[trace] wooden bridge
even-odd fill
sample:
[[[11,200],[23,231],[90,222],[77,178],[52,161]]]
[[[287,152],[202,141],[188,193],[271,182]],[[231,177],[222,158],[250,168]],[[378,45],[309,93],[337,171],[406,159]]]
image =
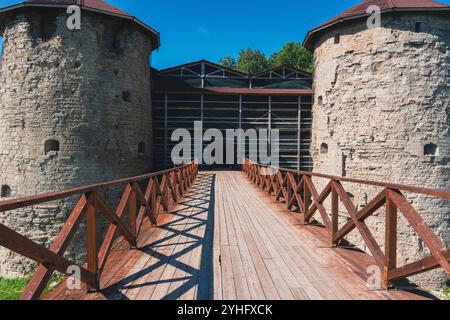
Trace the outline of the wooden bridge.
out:
[[[45,195],[0,202],[0,212],[8,211],[81,195],[79,202],[49,250],[0,224],[0,245],[37,262],[39,266],[21,299],[84,300],[193,300],[239,300],[374,299],[423,299],[430,298],[417,292],[387,289],[399,279],[442,267],[450,276],[449,251],[401,193],[408,192],[450,199],[450,193],[414,187],[365,181],[265,167],[246,160],[242,172],[224,171],[199,173],[195,163],[163,172]],[[86,218],[87,264],[78,266],[83,287],[69,290],[65,280],[47,294],[42,294],[47,283],[55,271],[71,276],[74,264],[63,256],[84,217]],[[430,257],[399,267],[397,263],[397,216],[401,212],[432,253]],[[343,182],[378,187],[382,190],[366,207],[358,212],[343,186]],[[386,241],[384,252],[376,241],[364,221],[382,206],[386,207]],[[360,233],[370,251],[370,255],[355,249],[338,245],[354,229]],[[382,269],[382,284],[386,290],[372,290],[367,286],[368,270],[372,265]],[[125,190],[115,211],[102,195],[102,192],[122,186]],[[101,243],[98,238],[98,215],[103,215],[110,224]],[[338,222],[340,203],[352,219],[341,227]],[[313,177],[329,182],[323,192],[319,194],[313,181]],[[331,212],[327,212],[323,202],[331,196]],[[314,218],[315,213],[320,216],[320,225]]]

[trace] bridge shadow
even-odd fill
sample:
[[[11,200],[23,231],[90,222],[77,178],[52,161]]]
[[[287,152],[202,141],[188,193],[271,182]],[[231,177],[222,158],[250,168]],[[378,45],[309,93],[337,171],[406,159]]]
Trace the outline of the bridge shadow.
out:
[[[154,292],[158,290],[158,298],[165,300],[178,300],[186,294],[190,297],[199,300],[213,300],[213,279],[214,275],[213,268],[213,251],[215,216],[215,188],[216,176],[211,173],[201,173],[189,193],[177,207],[178,211],[170,212],[172,217],[169,222],[158,227],[163,237],[147,244],[139,249],[140,261],[147,260],[142,270],[136,272],[103,290],[103,295],[110,300],[127,300],[130,291],[137,300],[150,299]]]

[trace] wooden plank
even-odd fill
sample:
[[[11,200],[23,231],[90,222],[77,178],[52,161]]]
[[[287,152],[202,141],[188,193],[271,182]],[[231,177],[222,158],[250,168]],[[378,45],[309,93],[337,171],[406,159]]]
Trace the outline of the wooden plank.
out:
[[[333,187],[337,192],[347,211],[351,217],[364,241],[367,245],[369,249],[376,261],[379,267],[383,269],[384,263],[384,255],[381,249],[365,223],[358,220],[357,217],[357,212],[356,208],[341,184],[337,182],[333,181]]]
[[[107,202],[103,198],[100,194],[97,194],[96,197],[97,208],[111,224],[116,226],[120,233],[128,242],[132,248],[136,247],[136,238],[128,228],[122,223],[120,218],[115,214]],[[134,210],[133,218],[132,219],[136,221],[135,215],[136,209],[134,203],[132,210]],[[135,192],[131,192],[130,196],[129,205],[130,207],[130,202],[133,198],[133,193],[135,196]],[[134,221],[132,231],[136,229],[135,222]]]
[[[122,292],[123,296],[130,300],[150,300],[153,293],[156,287],[161,280],[162,275],[170,256],[176,248],[171,244],[178,240],[177,239],[169,230],[158,229],[160,230],[158,237],[149,239],[145,244],[145,249],[138,262],[133,265],[127,276],[129,284]],[[166,249],[155,248],[156,244],[167,245]],[[163,241],[167,238],[167,242]]]
[[[89,202],[87,206],[87,260],[88,271],[92,274],[98,275],[98,262],[97,239],[97,195],[95,195],[92,201]],[[99,290],[99,283],[96,278],[96,282],[94,286],[90,285],[89,288],[95,290]]]
[[[233,275],[235,283],[236,291],[236,298],[239,300],[251,300],[250,290],[247,283],[247,279],[245,273],[244,268],[238,246],[230,246],[229,249],[230,251],[231,261],[233,268]]]
[[[181,288],[180,300],[193,300],[197,299],[198,287],[199,286],[198,282],[199,272],[202,266],[202,251],[205,245],[204,238],[206,226],[207,212],[203,209],[210,203],[207,201],[205,202],[203,198],[200,199],[193,203],[193,209],[191,215],[192,219],[188,220],[195,224],[194,226],[186,224],[184,232],[188,232],[188,234],[193,236],[193,239],[189,236],[186,238],[194,242],[188,245],[190,256],[187,265],[191,271],[187,270],[186,274],[189,274],[189,280],[185,280]],[[190,194],[195,195],[195,191]],[[193,230],[188,230],[195,227]]]
[[[117,239],[113,246],[110,256],[104,268],[105,270],[101,277],[101,288],[103,289],[113,285],[127,276],[131,266],[135,265],[141,256],[140,251],[138,250],[129,250],[129,246],[122,237]],[[154,228],[150,228],[146,222],[142,227],[142,233],[139,234],[138,239],[138,247],[141,248],[145,246],[148,242],[156,241],[157,237],[161,235],[161,230]],[[165,223],[166,219],[162,219],[161,223]]]
[[[306,176],[304,176],[302,180],[303,182],[304,197],[303,201],[304,205],[302,212],[302,218],[301,223],[304,224],[309,224],[310,222],[310,218],[308,217],[307,216],[312,202],[311,197],[311,192],[307,183],[306,182]]]
[[[338,231],[339,227],[339,199],[337,191],[333,188],[332,187],[331,212],[332,210],[331,215],[332,215],[331,220],[331,237],[330,246],[333,247],[336,245],[336,240],[335,242],[334,238]]]
[[[301,180],[299,184],[297,184],[292,174],[290,174],[289,177],[289,181],[291,185],[294,193],[292,198],[289,202],[288,206],[288,210],[292,210],[292,208],[295,202],[297,202],[297,205],[300,210],[300,211],[304,208],[304,204],[302,199],[301,198],[300,193],[303,186],[303,182]]]
[[[380,187],[395,190],[405,191],[414,193],[419,194],[427,195],[441,198],[450,199],[450,192],[440,190],[436,190],[418,187],[399,184],[395,184],[376,181],[372,181],[359,179],[351,179],[353,178],[335,176],[324,174],[292,170],[290,169],[276,168],[284,173],[289,172],[309,177],[315,177],[343,183],[344,182],[370,186]]]
[[[405,199],[403,195],[398,192],[390,191],[389,196],[398,208],[402,213],[406,219],[426,245],[430,250],[436,260],[450,277],[450,263],[445,255],[447,249],[443,243],[438,236],[434,234],[433,230],[429,227],[423,219],[406,199]]]
[[[293,246],[298,241],[290,235],[288,236],[288,231],[284,228],[277,227],[281,221],[272,221],[276,217],[276,213],[272,212],[267,208],[255,209],[255,212],[264,212],[265,217],[257,215],[255,223],[258,219],[260,223],[266,223],[266,228],[265,229],[268,234],[267,236],[274,245],[272,254],[276,256],[279,254],[278,259],[282,258],[291,271],[286,271],[284,267],[279,267],[283,275],[288,274],[292,271],[292,274],[298,279],[286,278],[292,292],[299,292],[298,289],[305,291],[310,298],[316,300],[322,299],[322,295],[316,289],[317,282],[314,286],[308,279],[318,279],[317,268],[317,262],[311,262],[310,268],[305,268],[299,269],[299,266],[305,267],[306,260],[308,260],[306,256],[298,257],[299,253],[305,250],[298,247],[297,245],[295,251]],[[322,289],[321,293],[325,292],[325,290],[329,290],[332,285],[329,280],[324,280],[321,285]],[[331,300],[337,296],[328,296]],[[277,235],[272,232],[277,230]],[[308,272],[308,276],[303,275]]]
[[[233,262],[237,260],[238,268],[234,273],[239,275],[237,276],[243,279],[236,281],[242,284],[243,288],[239,289],[237,284],[237,295],[239,296],[241,291],[245,300],[265,300],[265,295],[259,277],[254,265],[250,251],[250,247],[255,248],[254,244],[251,246],[247,244],[245,234],[249,234],[245,221],[239,221],[239,216],[246,214],[240,210],[243,205],[239,205],[238,197],[234,196],[228,192],[226,201],[230,202],[232,225],[234,228],[236,233],[238,244],[237,248],[231,246],[231,250]],[[234,175],[228,174],[225,177],[222,173],[219,178],[228,182],[235,182]],[[221,188],[227,188],[227,190],[233,190],[233,188],[226,185]],[[269,285],[275,290],[276,290],[271,281]],[[246,288],[248,288],[248,296],[247,293]],[[241,265],[243,269],[239,269]]]
[[[379,194],[365,207],[357,214],[357,221],[364,221],[384,205],[386,201],[387,190],[385,189]],[[353,220],[343,226],[334,237],[334,242],[342,239],[345,237],[357,227]]]
[[[350,299],[354,297],[359,300],[362,297],[356,295],[358,287],[355,284],[355,279],[343,280],[339,278],[340,274],[331,274],[328,265],[336,260],[334,256],[321,257],[319,253],[326,254],[325,248],[317,248],[310,244],[305,243],[305,239],[299,242],[299,235],[310,229],[322,229],[314,227],[307,227],[307,229],[301,230],[296,229],[295,233],[291,234],[289,225],[277,235],[273,234],[269,235],[270,239],[279,239],[278,252],[283,253],[285,260],[293,271],[296,266],[302,266],[301,270],[294,273],[302,284],[302,288],[308,295],[310,299],[318,300],[321,299]],[[273,226],[277,224],[266,217],[261,217],[261,221],[267,221],[267,230],[276,230]],[[368,294],[364,294],[365,287],[363,282],[357,282],[358,286],[362,287],[359,292],[363,292],[363,296],[368,296]],[[341,286],[349,282],[350,284],[346,291]],[[286,213],[287,217],[293,220],[297,220],[291,215]],[[326,240],[326,236],[327,232],[324,230],[322,238]],[[277,213],[272,213],[272,216],[279,219]],[[269,215],[269,210],[266,209],[263,211]],[[294,224],[298,226],[298,220]],[[329,244],[325,240],[324,245]],[[294,264],[289,260],[295,260]],[[346,271],[341,268],[340,271]],[[338,278],[341,281],[337,282]],[[353,280],[353,283],[348,281]]]
[[[136,247],[137,229],[137,201],[136,192],[137,191],[133,190],[130,196],[128,204],[129,210],[129,215],[130,227],[132,239],[134,239],[134,246],[131,247]]]
[[[85,210],[88,200],[85,194],[83,194],[55,240],[50,248],[51,251],[61,256],[65,253],[81,221],[84,216]],[[52,275],[55,269],[49,268],[41,264],[40,264],[21,296],[21,300],[35,300],[39,299]]]
[[[318,210],[322,219],[322,221],[327,229],[331,231],[331,222],[325,208],[322,203],[329,194],[331,191],[331,184],[330,186],[325,188],[324,192],[322,193],[322,197],[320,196],[319,195],[312,181],[309,177],[305,178],[305,184],[307,185],[308,189],[310,192],[314,202],[314,206],[317,207]],[[307,217],[306,215],[306,220],[310,220],[310,213],[308,213]]]
[[[294,297],[288,285],[283,278],[282,274],[281,274],[279,269],[272,259],[265,259],[264,262],[268,271],[270,274],[276,287],[277,287],[278,294],[279,294],[282,300],[294,300]]]
[[[262,237],[262,241],[270,253],[271,258],[263,261],[271,260],[276,266],[279,269],[283,279],[283,283],[279,283],[272,279],[273,282],[277,288],[278,293],[281,295],[289,295],[292,297],[292,292],[286,292],[286,286],[289,288],[300,288],[301,284],[297,280],[294,275],[288,267],[283,257],[279,254],[280,250],[279,248],[275,248],[272,243],[274,240],[274,235],[267,234],[268,230],[263,228],[257,221],[261,218],[260,215],[268,209],[258,209],[253,206],[259,206],[258,201],[245,196],[245,202],[249,204],[243,208],[244,212],[238,216],[244,216],[248,215],[250,222],[256,229],[255,233]],[[231,186],[229,190],[237,190],[238,188],[242,188],[243,182],[237,181],[235,185]],[[243,195],[247,192],[244,190],[239,190],[238,194]],[[276,228],[274,224],[269,228]],[[268,268],[267,264],[265,268]]]
[[[237,299],[234,275],[233,272],[233,268],[230,249],[230,246],[222,246],[221,250],[222,254],[222,276],[223,300],[228,301]]]
[[[12,251],[20,254],[25,257],[44,265],[48,268],[52,267],[57,271],[67,275],[72,276],[68,272],[69,267],[77,265],[63,257],[56,254],[12,230],[1,224],[0,225],[0,245]],[[81,281],[85,282],[94,287],[96,286],[97,281],[95,275],[84,268],[80,266],[81,276]]]
[[[210,290],[212,292],[212,296],[214,300],[219,301],[223,300],[222,289],[221,259],[221,237],[222,223],[222,219],[220,212],[219,213],[220,204],[219,204],[222,200],[221,191],[218,187],[218,182],[216,173],[214,175],[214,212],[215,217],[214,220],[215,224],[214,229],[213,254],[213,281],[210,285],[212,286]]]
[[[110,225],[106,233],[103,243],[100,248],[98,256],[99,264],[98,273],[100,277],[102,274],[112,247],[114,241],[116,236],[118,226],[114,225]],[[127,185],[117,208],[115,215],[120,219],[124,213],[127,203],[131,195],[132,189],[130,185]]]
[[[386,203],[386,216],[385,239],[385,253],[384,276],[384,286],[387,290],[389,286],[389,276],[390,271],[397,268],[397,236],[398,212],[397,208],[391,198],[390,196],[391,192],[389,190]]]
[[[441,267],[439,263],[437,262],[436,258],[432,256],[433,257],[428,257],[401,267],[391,271],[389,276],[390,280],[396,280],[396,279],[409,277],[436,269]],[[447,249],[444,254],[447,260],[450,261],[450,249]]]
[[[86,193],[105,190],[122,185],[143,181],[151,178],[160,176],[166,173],[183,170],[189,165],[169,170],[127,178],[86,186],[50,193],[35,196],[18,198],[0,202],[0,213],[13,210],[36,205],[50,202]]]
[[[175,279],[176,268],[183,263],[180,258],[173,258],[177,253],[185,249],[186,245],[181,242],[187,237],[176,233],[183,232],[193,220],[189,218],[192,214],[197,202],[191,203],[182,203],[178,206],[174,208],[172,219],[163,224],[164,231],[160,234],[159,239],[154,239],[146,242],[145,247],[148,247],[154,254],[141,258],[143,259],[133,272],[134,276],[132,278],[131,289],[124,291],[124,294],[130,299],[140,300],[161,299],[171,296],[171,292],[178,290],[182,287],[182,282],[178,281],[170,281],[171,276]],[[183,217],[181,217],[175,212],[180,212],[183,209]],[[151,270],[151,272],[143,273],[139,270]]]
[[[190,208],[179,215],[176,210],[167,222],[173,222],[163,229],[150,228],[148,222],[142,226],[142,237],[146,235],[149,239],[138,243],[151,249],[147,256],[139,251],[129,251],[123,238],[115,244],[120,244],[119,251],[113,251],[107,265],[114,274],[110,282],[119,284],[120,294],[132,299],[171,298],[179,296],[188,299],[199,298],[199,284],[210,281],[207,287],[215,290],[211,293],[206,290],[203,296],[212,296],[224,299],[280,299],[402,299],[410,296],[401,293],[373,292],[365,290],[364,283],[334,251],[327,248],[329,239],[325,230],[314,226],[300,227],[294,215],[286,211],[285,205],[276,204],[266,196],[262,197],[266,192],[258,191],[238,173],[218,172],[214,197],[215,219],[214,242],[206,231],[211,225],[196,226],[192,224],[211,219],[208,211],[210,204],[207,175],[198,180],[188,199],[182,201],[177,208]],[[205,253],[212,252],[214,264],[211,272],[221,275],[216,279],[209,278],[207,273],[198,273],[210,263],[201,261]],[[200,245],[184,254],[190,244],[189,237]],[[349,252],[351,259],[361,260],[360,256]],[[434,257],[421,263],[432,266]],[[102,295],[90,295],[95,299],[102,299]],[[223,232],[228,242],[221,240]],[[229,233],[234,244],[230,247]],[[396,268],[390,275],[396,275]],[[161,214],[163,220],[167,215]]]

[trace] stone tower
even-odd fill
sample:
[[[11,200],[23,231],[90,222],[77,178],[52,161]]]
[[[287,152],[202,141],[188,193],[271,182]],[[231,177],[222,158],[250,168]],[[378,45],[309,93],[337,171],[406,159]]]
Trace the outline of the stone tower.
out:
[[[151,170],[152,152],[151,101],[149,57],[152,51],[159,47],[159,34],[139,20],[101,0],[80,1],[54,0],[33,0],[0,10],[0,33],[4,40],[3,61],[0,76],[0,173],[1,199],[38,194],[145,173]],[[59,231],[73,205],[66,202],[0,214],[0,222],[44,245],[48,246]],[[30,262],[0,248],[0,276],[17,276],[29,272]],[[67,26],[67,6],[72,4],[81,7],[81,29],[71,31]]]
[[[450,90],[449,86],[450,58],[450,7],[430,0],[372,0],[361,3],[309,32],[304,45],[315,53],[315,91],[312,153],[315,172],[372,180],[400,183],[446,190],[450,189]],[[450,221],[449,202],[433,198],[408,195],[416,208],[436,233],[449,245],[450,239]],[[399,265],[424,257],[429,251],[404,220],[399,223]],[[376,190],[349,185],[348,190],[360,209],[376,195]],[[384,209],[366,221],[380,244],[384,244]],[[411,279],[426,287],[436,287],[448,281],[442,272],[436,272]],[[380,9],[381,25],[368,24],[369,17],[368,10],[370,5]],[[352,240],[358,244],[363,242],[354,234]]]

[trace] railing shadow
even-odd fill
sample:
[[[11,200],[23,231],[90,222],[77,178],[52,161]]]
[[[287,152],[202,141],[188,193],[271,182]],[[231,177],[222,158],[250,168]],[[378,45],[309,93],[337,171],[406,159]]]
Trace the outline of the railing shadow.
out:
[[[213,300],[213,251],[215,216],[215,187],[216,175],[203,172],[199,177],[189,193],[180,204],[181,209],[170,213],[174,219],[158,227],[166,233],[164,238],[154,241],[139,249],[144,256],[155,261],[142,270],[130,275],[102,291],[105,297],[110,300],[128,300],[126,290],[150,290],[154,287],[164,284],[171,289],[161,300],[177,300],[190,291],[195,289],[195,298],[199,300]],[[166,276],[153,279],[151,274],[161,268],[166,268],[170,266],[175,270],[172,278]],[[196,250],[201,250],[199,268],[197,263],[190,258]],[[175,271],[180,271],[185,276],[179,277],[175,276]],[[145,281],[136,281],[140,279]]]

